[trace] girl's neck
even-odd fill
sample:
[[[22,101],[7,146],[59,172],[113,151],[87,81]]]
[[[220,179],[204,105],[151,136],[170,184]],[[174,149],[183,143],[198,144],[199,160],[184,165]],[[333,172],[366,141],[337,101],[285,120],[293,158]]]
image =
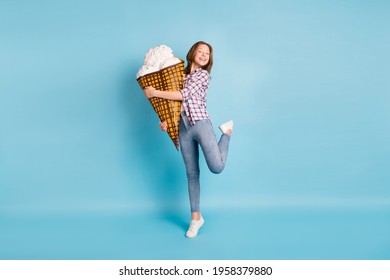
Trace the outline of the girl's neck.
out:
[[[191,74],[199,68],[200,68],[200,67],[192,65],[191,68],[190,72]]]

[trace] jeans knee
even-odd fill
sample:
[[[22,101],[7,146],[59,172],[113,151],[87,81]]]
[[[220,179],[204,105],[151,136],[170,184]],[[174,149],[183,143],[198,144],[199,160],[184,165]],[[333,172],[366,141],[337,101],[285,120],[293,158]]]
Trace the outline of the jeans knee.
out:
[[[201,173],[197,172],[187,172],[187,176],[188,180],[199,180],[199,174]]]
[[[210,168],[209,168],[211,172],[215,174],[219,174],[223,171],[224,167],[223,165],[218,165],[214,166],[210,166]]]

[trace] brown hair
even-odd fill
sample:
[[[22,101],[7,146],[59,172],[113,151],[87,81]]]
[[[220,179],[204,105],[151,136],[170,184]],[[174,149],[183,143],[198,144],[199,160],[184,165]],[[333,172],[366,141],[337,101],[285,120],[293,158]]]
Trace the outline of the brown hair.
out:
[[[187,61],[187,66],[185,69],[185,74],[190,74],[191,68],[193,62],[195,57],[195,53],[198,46],[202,44],[207,45],[210,51],[209,57],[209,61],[206,65],[201,67],[203,69],[209,72],[210,74],[213,63],[213,50],[211,45],[203,41],[198,41],[192,46],[188,52],[186,57]]]

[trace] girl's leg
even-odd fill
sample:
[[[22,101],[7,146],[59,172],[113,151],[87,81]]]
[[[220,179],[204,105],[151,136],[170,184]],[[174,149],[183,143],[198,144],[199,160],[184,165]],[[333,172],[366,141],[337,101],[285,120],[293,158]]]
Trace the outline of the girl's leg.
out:
[[[192,217],[196,218],[200,211],[200,181],[199,177],[200,173],[199,166],[199,150],[197,141],[193,139],[185,124],[185,120],[180,121],[179,137],[181,153],[183,157],[186,169],[190,202]]]
[[[230,136],[226,134],[222,134],[222,135],[218,143],[217,143],[215,134],[210,120],[200,120],[202,121],[197,121],[194,127],[194,137],[198,142],[202,149],[208,166],[210,171],[217,174],[222,172],[225,166],[228,154],[229,143],[230,141]]]

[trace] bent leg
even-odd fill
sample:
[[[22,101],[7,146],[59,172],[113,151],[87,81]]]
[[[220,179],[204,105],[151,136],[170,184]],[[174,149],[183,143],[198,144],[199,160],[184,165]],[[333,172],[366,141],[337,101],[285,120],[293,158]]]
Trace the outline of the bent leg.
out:
[[[201,147],[210,171],[217,174],[222,172],[225,166],[228,154],[229,144],[230,140],[230,136],[226,134],[222,134],[222,135],[218,143],[217,143],[215,134],[210,120],[200,120],[202,121],[197,121],[195,125],[196,137],[195,137]]]

